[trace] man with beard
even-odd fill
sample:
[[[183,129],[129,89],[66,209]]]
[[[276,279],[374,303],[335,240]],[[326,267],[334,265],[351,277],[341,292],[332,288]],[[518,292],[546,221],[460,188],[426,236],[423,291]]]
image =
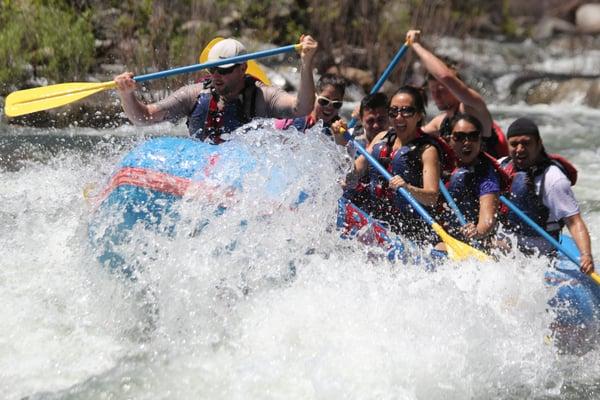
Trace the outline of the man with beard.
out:
[[[566,225],[575,242],[580,253],[580,266],[582,272],[588,274],[594,271],[594,264],[591,249],[590,235],[586,225],[581,216],[578,204],[571,188],[576,180],[576,171],[572,165],[562,157],[548,154],[545,149],[537,125],[529,118],[519,118],[510,125],[507,132],[509,148],[509,157],[501,161],[501,166],[511,177],[510,198],[512,202],[553,237],[558,238],[563,226]],[[511,211],[508,215],[507,227],[517,235],[519,248],[526,252],[538,251],[545,255],[553,255],[554,250],[548,242]]]
[[[267,86],[246,73],[248,63],[227,64],[210,69],[211,77],[206,81],[183,87],[161,101],[151,104],[145,104],[136,98],[135,91],[137,86],[132,73],[127,72],[117,76],[114,80],[117,86],[123,108],[129,119],[136,124],[144,125],[187,117],[188,132],[192,136],[216,144],[223,142],[222,134],[231,132],[254,118],[286,118],[307,115],[312,109],[315,95],[312,71],[313,60],[317,47],[317,42],[309,35],[300,36],[301,52],[301,74],[298,95],[294,96],[276,87]],[[208,62],[244,55],[246,50],[242,43],[232,38],[220,41],[208,52]]]

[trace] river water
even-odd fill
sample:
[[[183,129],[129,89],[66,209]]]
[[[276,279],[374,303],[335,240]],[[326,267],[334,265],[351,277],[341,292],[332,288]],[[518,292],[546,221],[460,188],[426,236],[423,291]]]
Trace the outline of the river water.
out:
[[[335,229],[336,200],[342,193],[335,181],[343,176],[343,152],[312,134],[281,146],[268,128],[235,139],[261,152],[270,163],[286,166],[299,175],[297,189],[310,188],[311,200],[293,210],[288,207],[269,208],[256,192],[245,190],[235,210],[211,221],[200,236],[180,234],[167,238],[151,232],[137,232],[140,239],[125,251],[137,258],[153,288],[158,318],[151,332],[144,332],[147,323],[136,299],[136,285],[103,269],[96,260],[86,235],[93,209],[83,192],[98,192],[123,154],[151,135],[185,134],[184,126],[161,125],[142,129],[126,126],[109,130],[78,128],[56,130],[25,128],[0,124],[0,392],[5,399],[247,399],[365,398],[382,399],[462,399],[473,398],[592,399],[600,397],[600,348],[581,355],[560,354],[546,338],[553,315],[545,304],[554,292],[542,283],[548,260],[503,256],[498,262],[446,264],[433,273],[415,265],[392,265],[358,242],[341,240]],[[516,116],[528,115],[538,120],[547,149],[568,157],[579,168],[579,181],[574,189],[591,232],[594,252],[600,250],[600,111],[573,102],[552,105],[492,104],[490,108],[503,130]],[[202,199],[190,197],[181,211],[192,220],[201,217],[207,206]],[[152,256],[140,245],[153,245]],[[295,277],[285,274],[293,265]],[[241,230],[239,220],[249,221]]]

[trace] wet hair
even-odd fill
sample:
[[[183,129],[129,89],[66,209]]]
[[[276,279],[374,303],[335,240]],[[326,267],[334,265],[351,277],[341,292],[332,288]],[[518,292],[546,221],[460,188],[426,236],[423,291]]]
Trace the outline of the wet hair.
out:
[[[362,99],[360,104],[359,113],[360,117],[362,117],[366,109],[370,109],[372,110],[378,108],[383,108],[387,109],[389,101],[387,97],[384,93],[379,92],[367,95]]]
[[[407,94],[411,96],[413,105],[422,116],[421,120],[418,122],[418,126],[421,126],[425,117],[426,113],[425,109],[426,103],[424,92],[423,88],[421,88],[409,85],[406,85],[399,88],[393,95],[390,99],[388,106],[389,107],[393,98],[400,94]]]
[[[482,136],[483,130],[483,126],[479,120],[477,118],[470,114],[464,113],[458,113],[453,116],[453,117],[450,122],[450,131],[452,131],[457,123],[462,120],[464,120],[470,123],[475,126],[475,127],[480,134],[480,136]]]
[[[326,86],[331,85],[334,89],[340,93],[343,98],[347,84],[346,79],[338,75],[332,74],[327,73],[322,75],[318,81],[316,87],[318,93],[320,93],[324,90]]]

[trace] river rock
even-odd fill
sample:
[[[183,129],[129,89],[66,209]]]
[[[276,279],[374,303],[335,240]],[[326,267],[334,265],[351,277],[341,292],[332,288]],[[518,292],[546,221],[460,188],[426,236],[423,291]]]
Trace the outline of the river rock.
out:
[[[587,33],[600,33],[600,4],[593,4],[589,3],[581,6],[577,9],[575,16],[576,25],[578,29],[582,32]]]
[[[591,84],[587,92],[585,97],[585,101],[588,106],[596,108],[600,108],[600,79],[597,79]]]
[[[531,86],[526,95],[526,103],[531,104],[571,103],[580,102],[583,98],[586,103],[586,98],[591,89],[591,86],[594,81],[590,79],[580,78],[574,78],[560,81],[545,79],[538,83]]]
[[[570,33],[575,32],[576,29],[574,25],[564,20],[557,18],[548,17],[544,17],[537,23],[532,32],[533,39],[546,39],[552,37],[556,33]]]

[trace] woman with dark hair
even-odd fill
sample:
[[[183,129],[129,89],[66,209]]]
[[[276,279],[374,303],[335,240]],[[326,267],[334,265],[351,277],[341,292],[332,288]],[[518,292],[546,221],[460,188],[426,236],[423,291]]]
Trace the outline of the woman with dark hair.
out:
[[[445,219],[450,225],[449,230],[460,239],[467,241],[473,241],[482,247],[489,247],[491,243],[490,238],[496,227],[500,191],[506,190],[508,185],[508,177],[501,169],[495,159],[482,150],[482,124],[477,118],[469,114],[456,113],[450,122],[450,133],[448,142],[457,159],[458,166],[451,174],[446,185],[450,194],[467,221],[466,225],[461,227],[454,215],[448,215]]]
[[[447,164],[449,160],[447,152],[440,140],[422,132],[421,128],[425,115],[424,99],[421,90],[411,86],[403,86],[391,98],[388,110],[390,128],[375,137],[368,148],[373,157],[394,176],[388,183],[375,168],[369,165],[368,160],[362,155],[355,160],[355,167],[347,182],[356,182],[356,178],[369,173],[370,181],[369,185],[370,199],[364,209],[375,217],[388,223],[392,230],[419,243],[433,243],[437,241],[435,234],[406,200],[396,190],[401,187],[408,191],[413,197],[427,209],[433,210],[438,201],[441,164]]]
[[[310,114],[292,119],[277,120],[275,124],[276,128],[285,130],[291,127],[295,127],[299,131],[303,132],[307,129],[312,128],[320,119],[323,123],[323,133],[329,136],[333,136],[337,144],[345,145],[342,135],[333,134],[333,132],[338,132],[342,122],[339,116],[339,112],[343,104],[343,99],[345,94],[346,82],[344,78],[333,74],[323,74],[317,83],[316,88],[316,96],[313,109]]]

